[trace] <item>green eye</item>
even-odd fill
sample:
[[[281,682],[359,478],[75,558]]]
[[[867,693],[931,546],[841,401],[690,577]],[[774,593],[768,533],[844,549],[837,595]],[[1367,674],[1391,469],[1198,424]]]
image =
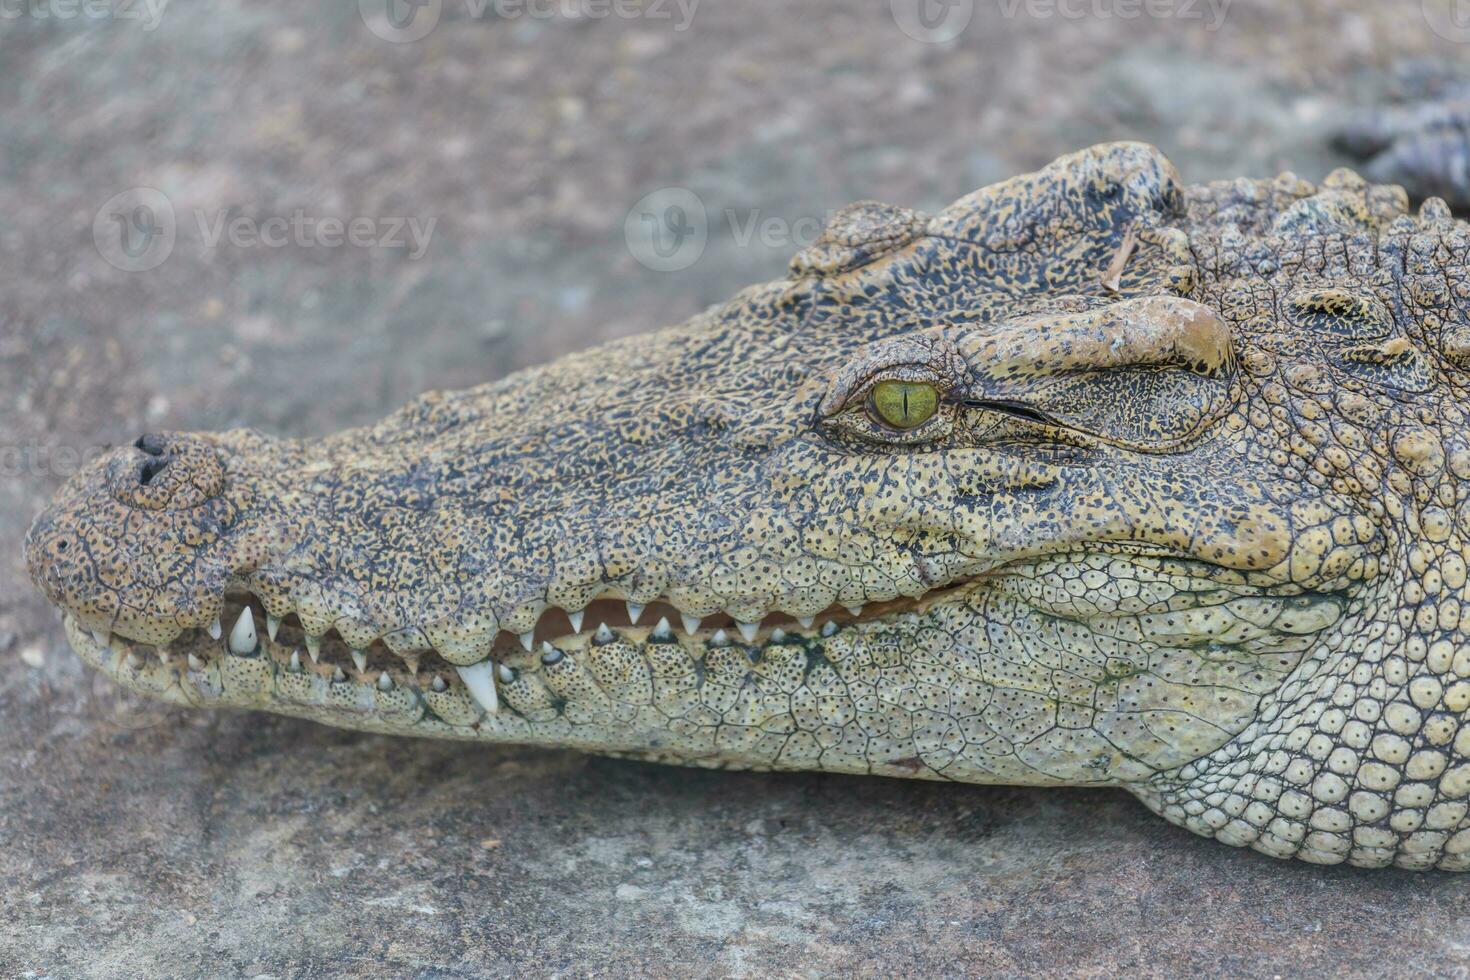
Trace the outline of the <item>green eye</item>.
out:
[[[937,413],[939,398],[938,389],[930,383],[892,380],[878,382],[870,396],[872,411],[883,424],[899,430],[913,429],[932,418]]]

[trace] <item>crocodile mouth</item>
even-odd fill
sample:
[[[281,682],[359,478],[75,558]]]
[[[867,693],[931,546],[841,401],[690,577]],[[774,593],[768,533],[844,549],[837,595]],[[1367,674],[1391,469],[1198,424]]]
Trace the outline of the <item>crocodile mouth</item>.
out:
[[[977,596],[1007,595],[1042,608],[1059,619],[1086,619],[1084,611],[1064,607],[1080,602],[1095,611],[1098,596],[1074,595],[1054,586],[1028,594],[1014,584],[1045,582],[1044,562],[1118,562],[1162,580],[1193,582],[1193,589],[1168,604],[1176,611],[1247,599],[1266,599],[1274,610],[1257,632],[1313,633],[1338,618],[1339,601],[1257,573],[1240,572],[1157,547],[1121,543],[1096,546],[1081,554],[1030,557],[983,570],[920,595],[848,606],[836,604],[809,618],[774,612],[757,623],[743,623],[722,612],[694,618],[665,600],[642,603],[601,597],[575,613],[548,607],[532,630],[521,634],[497,633],[488,656],[470,665],[455,663],[431,647],[406,647],[389,635],[354,648],[336,630],[310,634],[296,613],[272,617],[260,597],[238,586],[226,591],[220,617],[208,628],[187,628],[167,643],[151,645],[87,626],[69,611],[63,615],[71,644],[82,658],[127,688],[182,704],[205,706],[228,704],[306,714],[376,716],[407,701],[431,715],[446,698],[478,716],[467,723],[463,709],[446,723],[477,730],[482,721],[506,713],[524,713],[525,689],[571,659],[596,656],[615,643],[647,651],[661,644],[677,644],[697,659],[724,650],[757,661],[765,650],[786,645],[818,645],[846,630],[902,621],[914,623],[937,610],[977,602]],[[1144,612],[1147,598],[1118,602],[1124,615]],[[1321,616],[1322,598],[1329,598],[1330,615]]]

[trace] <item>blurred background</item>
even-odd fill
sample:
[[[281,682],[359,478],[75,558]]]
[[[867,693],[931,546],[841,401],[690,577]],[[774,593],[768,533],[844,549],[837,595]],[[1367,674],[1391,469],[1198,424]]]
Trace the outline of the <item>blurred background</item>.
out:
[[[936,786],[842,777],[691,772],[552,752],[389,740],[258,715],[195,716],[129,701],[85,672],[25,575],[20,544],[31,516],[85,458],[146,429],[252,427],[305,438],[372,421],[424,389],[464,387],[614,337],[679,321],[754,281],[776,277],[837,206],[866,197],[926,209],[1094,142],[1128,137],[1157,143],[1191,183],[1291,170],[1316,181],[1363,149],[1333,135],[1383,106],[1409,114],[1462,91],[1470,78],[1470,4],[1462,0],[801,0],[800,4],[725,0],[0,0],[0,680],[0,976],[612,975],[1175,974],[1463,973],[1470,958],[1464,883],[1443,875],[1310,868],[1231,850],[1171,828],[1121,793]]]

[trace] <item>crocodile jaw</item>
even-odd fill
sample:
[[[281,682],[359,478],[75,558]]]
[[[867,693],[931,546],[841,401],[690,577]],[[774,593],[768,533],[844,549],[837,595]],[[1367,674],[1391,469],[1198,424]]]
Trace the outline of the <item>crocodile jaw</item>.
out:
[[[297,622],[257,624],[258,599],[233,598],[226,604],[234,622],[217,637],[196,629],[159,648],[88,630],[68,615],[67,636],[82,659],[132,691],[184,706],[254,708],[377,732],[567,747],[705,765],[835,771],[964,781],[1138,786],[1217,747],[1251,721],[1265,699],[1342,618],[1350,603],[1343,598],[1250,584],[1247,577],[1195,563],[1116,550],[1017,564],[912,602],[900,601],[812,622],[767,626],[750,638],[720,626],[691,633],[671,624],[658,606],[644,610],[653,623],[634,626],[584,622],[582,630],[506,650],[472,667],[456,667],[432,651],[398,656],[380,643],[360,652],[331,637],[307,651]],[[1035,597],[1046,585],[1109,572],[1125,586],[1115,600],[1063,609]],[[1013,659],[1024,643],[1054,642],[1065,635],[1073,646],[1061,674],[1023,667]],[[855,719],[871,734],[857,743],[843,731]],[[939,721],[966,718],[962,732]]]

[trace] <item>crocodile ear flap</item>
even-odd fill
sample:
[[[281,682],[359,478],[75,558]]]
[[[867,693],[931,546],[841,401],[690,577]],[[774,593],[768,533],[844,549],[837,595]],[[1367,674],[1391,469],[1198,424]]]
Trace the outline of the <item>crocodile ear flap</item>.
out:
[[[924,235],[930,217],[922,212],[872,201],[863,201],[846,206],[836,211],[819,238],[794,256],[789,265],[789,273],[792,278],[820,277],[851,272],[877,259],[899,251]]]

